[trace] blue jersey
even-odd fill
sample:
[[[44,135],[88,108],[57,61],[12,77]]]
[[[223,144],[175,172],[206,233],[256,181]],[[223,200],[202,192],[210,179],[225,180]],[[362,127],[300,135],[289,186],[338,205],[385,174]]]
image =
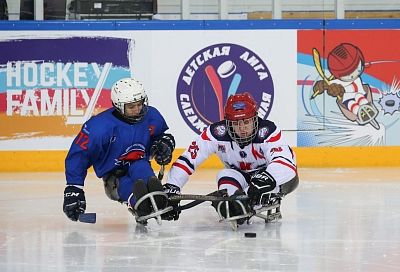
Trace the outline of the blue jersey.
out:
[[[158,110],[148,105],[148,111],[141,121],[137,123],[130,124],[119,119],[113,114],[114,108],[111,108],[97,115],[92,117],[83,125],[81,130],[74,140],[71,146],[65,161],[65,172],[68,185],[79,185],[83,186],[87,173],[87,169],[92,166],[98,178],[101,178],[113,170],[120,168],[129,167],[130,163],[136,160],[150,160],[150,148],[154,138],[166,131],[168,127],[164,119]]]

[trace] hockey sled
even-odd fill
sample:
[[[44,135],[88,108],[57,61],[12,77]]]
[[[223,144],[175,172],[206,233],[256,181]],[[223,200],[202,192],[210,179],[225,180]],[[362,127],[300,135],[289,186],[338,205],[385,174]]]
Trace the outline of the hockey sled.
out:
[[[173,207],[169,206],[165,208],[160,208],[158,207],[154,197],[157,196],[162,196],[166,198],[167,199],[168,197],[166,193],[159,191],[154,191],[156,192],[152,192],[148,193],[139,199],[135,204],[133,208],[130,205],[129,209],[135,217],[136,222],[146,225],[148,219],[155,218],[158,224],[161,225],[161,220],[162,222],[161,215],[163,214],[173,210]],[[150,214],[142,216],[139,216],[136,211],[137,211],[140,204],[146,200],[150,200],[152,208],[152,212]]]
[[[220,222],[226,221],[230,224],[233,230],[237,230],[237,220],[242,219],[249,219],[254,214],[251,212],[247,211],[242,201],[238,200],[232,200],[235,201],[241,208],[242,214],[238,215],[231,216],[230,214],[229,203],[231,201],[220,201],[217,206],[217,211],[219,215],[220,219]],[[222,214],[222,210],[223,208],[226,212],[226,218],[224,218]],[[225,207],[222,206],[225,205]]]
[[[243,214],[234,216],[231,217],[229,214],[228,201],[219,203],[218,208],[218,213],[220,217],[220,222],[224,221],[230,224],[231,228],[236,232],[238,225],[237,220],[245,218],[248,220],[253,216],[261,218],[265,220],[265,223],[273,222],[282,218],[280,210],[280,201],[272,204],[265,205],[258,209],[248,212],[240,201],[237,201],[242,207]],[[222,216],[220,208],[221,205],[226,205],[227,213],[226,219]]]
[[[220,218],[220,222],[228,222],[233,230],[237,230],[237,220],[245,218],[250,218],[254,216],[264,219],[266,224],[268,223],[282,218],[280,210],[280,206],[281,202],[279,197],[275,199],[267,205],[262,206],[258,209],[248,212],[240,200],[249,199],[247,195],[228,196],[226,197],[212,195],[216,192],[214,192],[207,195],[195,195],[189,194],[187,195],[183,194],[170,197],[170,200],[174,201],[187,200],[195,200],[178,208],[179,211],[191,208],[205,201],[218,202],[217,211]],[[240,206],[244,214],[234,216],[230,216],[228,204],[232,201],[236,201]],[[226,218],[223,217],[221,211],[222,205],[226,205],[227,214]]]

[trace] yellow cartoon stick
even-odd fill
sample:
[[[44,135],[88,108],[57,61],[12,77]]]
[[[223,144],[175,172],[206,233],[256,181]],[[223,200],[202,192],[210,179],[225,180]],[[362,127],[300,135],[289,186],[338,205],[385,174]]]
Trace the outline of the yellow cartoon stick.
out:
[[[320,60],[320,56],[318,50],[315,48],[313,48],[313,58],[316,69],[318,73],[321,77],[328,85],[330,84],[329,80],[325,75],[323,69],[322,71],[322,66]]]
[[[322,69],[321,61],[320,60],[320,56],[318,50],[315,48],[313,48],[313,58],[316,69],[318,73],[325,82],[329,85],[330,85],[330,79],[328,79],[325,75],[323,70]],[[323,93],[324,90],[322,90],[315,92],[311,97],[311,99],[313,99],[317,96]]]

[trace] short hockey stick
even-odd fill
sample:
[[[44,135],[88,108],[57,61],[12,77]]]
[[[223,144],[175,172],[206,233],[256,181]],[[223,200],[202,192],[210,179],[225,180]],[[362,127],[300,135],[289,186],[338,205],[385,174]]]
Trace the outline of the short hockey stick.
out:
[[[163,178],[164,177],[165,165],[161,165],[158,175],[158,179],[161,181]]]
[[[179,211],[180,211],[188,209],[196,206],[206,201],[204,200],[195,200],[193,201],[188,203],[184,205],[179,206],[174,210]],[[215,193],[216,192],[213,192],[207,195],[208,196],[209,196]]]
[[[191,200],[195,199],[195,200],[184,205],[176,207],[175,211],[180,211],[188,209],[198,205],[206,201],[232,201],[248,199],[248,195],[243,195],[226,197],[212,196],[214,192],[207,195],[180,195],[172,196],[169,200]],[[275,212],[277,213],[264,215],[263,212],[271,210],[280,207],[280,203],[274,203],[256,210],[249,212],[250,216],[256,216],[264,219],[268,221],[272,221],[275,216],[280,216],[280,211]]]
[[[89,223],[94,224],[96,223],[96,213],[82,213],[84,214],[80,214],[78,218],[79,222],[85,223]]]
[[[183,194],[179,195],[175,195],[168,198],[172,201],[188,200],[205,201],[209,201],[213,202],[220,201],[230,201],[241,200],[245,200],[249,199],[247,195],[227,196],[223,196],[205,195],[184,194]]]
[[[172,201],[177,200],[175,201],[182,200],[195,200],[193,201],[188,203],[180,206],[175,209],[176,211],[180,211],[188,209],[196,206],[206,201],[216,202],[217,201],[231,201],[248,199],[248,196],[244,195],[227,197],[221,197],[212,195],[216,192],[213,192],[207,195],[198,195],[186,194],[178,195],[170,197],[171,202]]]
[[[193,201],[184,205],[180,206],[179,206],[175,209],[173,210],[177,211],[180,211],[188,209],[196,206],[206,201],[198,200],[194,200],[196,201]]]

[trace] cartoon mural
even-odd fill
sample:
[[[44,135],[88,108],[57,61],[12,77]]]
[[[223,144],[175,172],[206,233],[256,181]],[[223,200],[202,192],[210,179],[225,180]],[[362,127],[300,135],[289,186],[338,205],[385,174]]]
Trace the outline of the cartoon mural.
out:
[[[299,46],[298,58],[300,79],[298,83],[301,92],[299,104],[298,146],[346,146],[355,145],[364,146],[387,145],[398,145],[400,141],[398,134],[400,130],[400,125],[398,121],[400,117],[400,83],[398,79],[400,71],[400,55],[391,44],[384,48],[383,44],[373,45],[365,34],[370,32],[370,37],[386,39],[387,31],[359,31],[332,30],[325,33],[325,40],[322,39],[315,44],[308,42],[310,35],[319,36],[318,31],[307,32],[303,31],[300,36],[299,43],[306,42]],[[400,32],[393,30],[391,34],[395,41],[400,41]],[[321,51],[328,57],[321,58]]]
[[[378,111],[373,103],[371,91],[368,84],[363,84],[360,77],[364,70],[365,66],[364,58],[360,49],[351,44],[343,43],[334,48],[329,54],[328,59],[328,69],[331,74],[330,78],[326,77],[321,67],[319,53],[317,49],[313,48],[313,58],[315,66],[319,74],[323,79],[316,82],[313,87],[313,92],[312,99],[321,94],[326,90],[329,95],[335,97],[340,110],[346,118],[352,121],[357,121],[360,125],[364,125],[370,123],[374,128],[379,129],[379,125],[375,119],[378,114]]]

